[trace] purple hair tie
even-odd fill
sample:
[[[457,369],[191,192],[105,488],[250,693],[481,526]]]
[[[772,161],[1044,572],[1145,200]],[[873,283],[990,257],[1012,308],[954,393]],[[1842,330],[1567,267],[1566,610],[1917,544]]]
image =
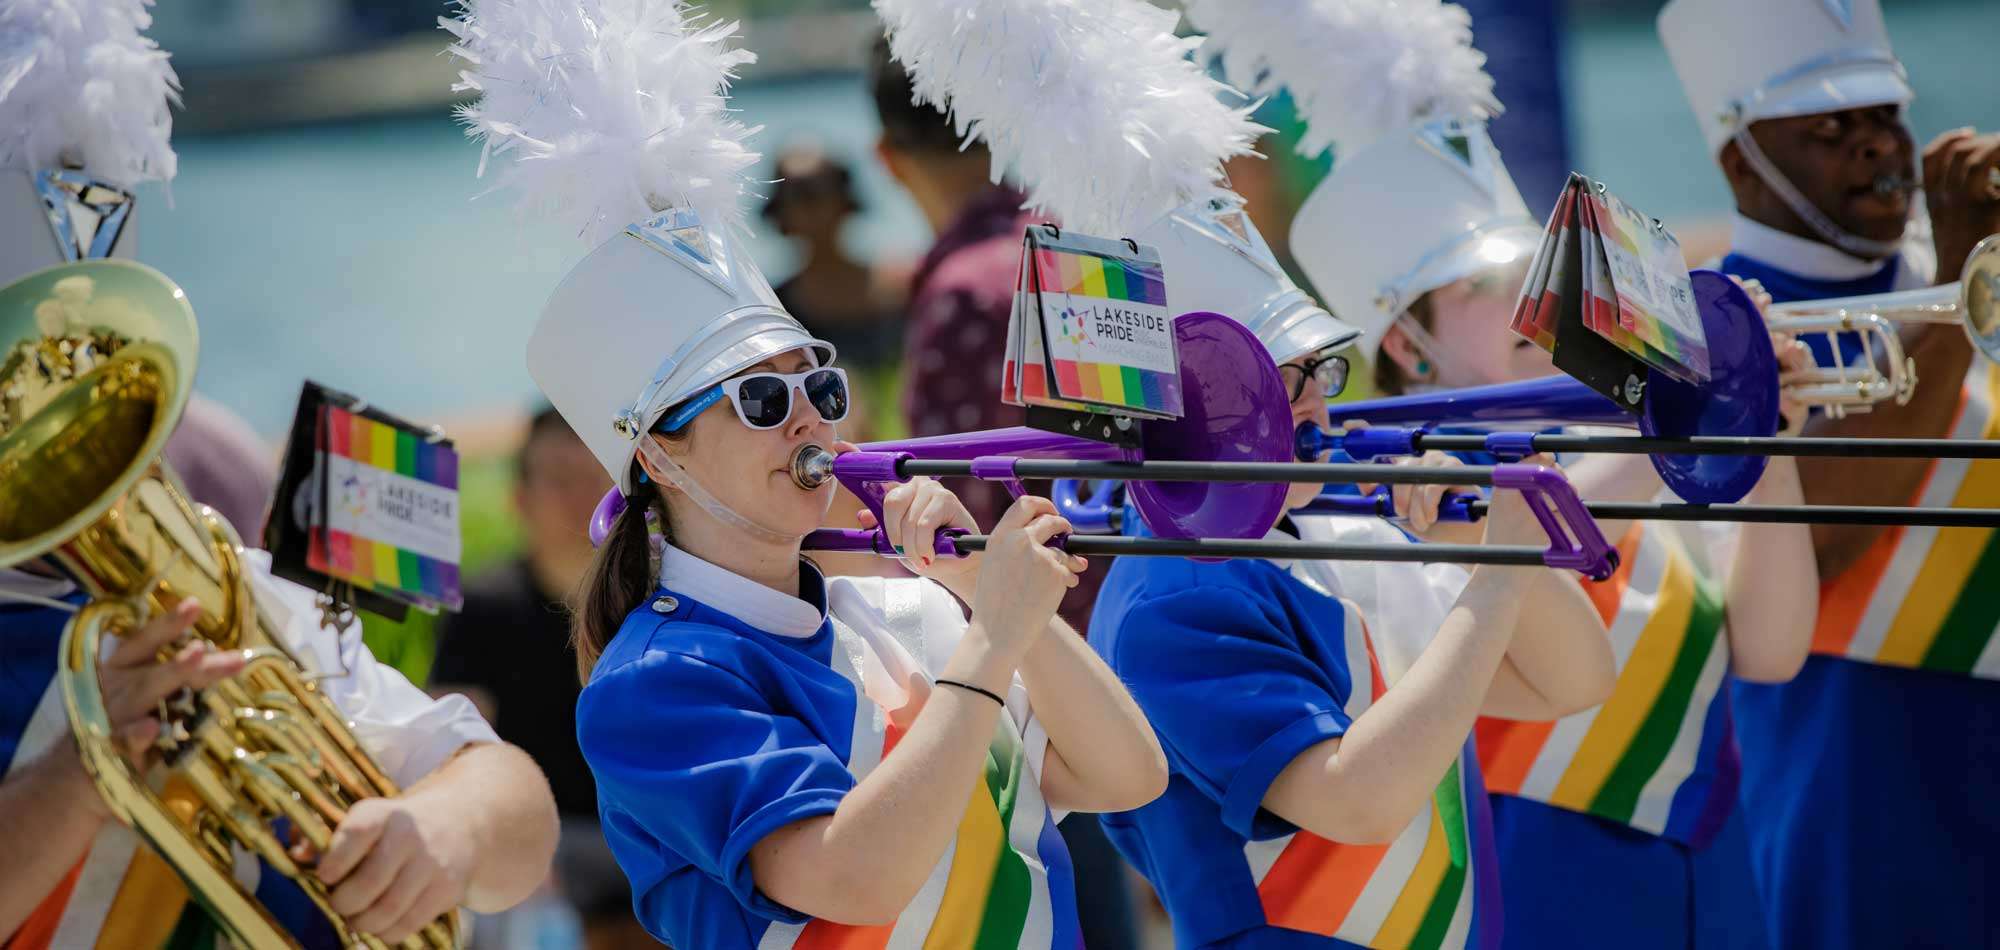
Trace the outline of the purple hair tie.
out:
[[[591,517],[588,528],[589,537],[593,547],[600,547],[610,535],[612,524],[627,508],[627,499],[615,486],[600,500]]]

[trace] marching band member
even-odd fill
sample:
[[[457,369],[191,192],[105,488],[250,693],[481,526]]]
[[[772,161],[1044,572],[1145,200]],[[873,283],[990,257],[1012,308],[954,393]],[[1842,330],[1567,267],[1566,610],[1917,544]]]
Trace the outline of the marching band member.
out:
[[[368,652],[358,626],[337,632],[322,627],[314,592],[270,575],[268,554],[244,552],[259,607],[276,615],[282,641],[354,727],[363,747],[405,791],[395,799],[365,799],[348,812],[316,867],[334,907],[355,928],[395,943],[455,906],[496,913],[524,899],[545,875],[555,844],[555,813],[542,774],[520,750],[503,744],[463,697],[434,700]],[[7,842],[7,860],[0,867],[0,942],[10,948],[199,946],[215,943],[221,931],[162,858],[110,814],[71,740],[57,675],[61,633],[85,595],[45,560],[0,574],[0,747],[0,839]],[[140,33],[151,21],[142,3],[16,6],[0,14],[0,34],[18,29],[27,64],[0,101],[0,211],[8,230],[0,242],[0,279],[11,281],[48,266],[91,257],[130,257],[137,237],[130,187],[173,176],[168,107],[176,83],[163,51]],[[242,670],[242,656],[186,637],[199,609],[191,600],[173,614],[151,618],[107,650],[99,676],[113,726],[140,770],[157,763],[158,704],[180,688],[202,689]],[[338,947],[334,930],[292,881],[252,861],[257,899],[304,947]],[[110,88],[113,97],[80,109],[75,96],[84,88]],[[157,660],[158,651],[182,643],[171,660]]]
[[[1092,620],[1091,640],[1146,711],[1167,750],[1172,773],[1166,794],[1142,808],[1102,818],[1112,839],[1158,890],[1173,921],[1177,946],[1246,948],[1362,945],[1372,947],[1498,947],[1502,918],[1485,788],[1470,738],[1481,713],[1544,721],[1594,705],[1611,690],[1612,659],[1604,631],[1578,586],[1535,567],[1397,571],[1365,614],[1359,598],[1376,594],[1369,565],[1123,558],[1114,563]],[[1291,356],[1280,368],[1293,396],[1292,421],[1327,425],[1327,390],[1319,370],[1327,356]],[[1544,537],[1518,494],[1500,494],[1483,532],[1490,543],[1537,543]],[[1272,537],[1382,541],[1338,525],[1318,534],[1296,515],[1274,525]],[[1288,510],[1310,504],[1321,486],[1301,484],[1286,497]]]
[[[1502,921],[1485,788],[1469,736],[1479,713],[1547,720],[1597,704],[1612,688],[1612,658],[1604,629],[1578,585],[1548,570],[1245,560],[1211,564],[1156,557],[1114,561],[1092,619],[1091,641],[1147,712],[1173,771],[1166,794],[1143,808],[1102,817],[1110,838],[1160,892],[1180,946],[1245,948],[1363,945],[1371,947],[1497,946]],[[1161,250],[1171,309],[1247,313],[1287,387],[1293,424],[1328,425],[1328,399],[1344,385],[1346,360],[1335,354],[1357,336],[1285,279],[1248,217],[1227,201],[1222,210],[1182,208],[1145,234]],[[1408,540],[1382,520],[1299,514],[1322,488],[1294,485],[1272,538],[1382,543]],[[1535,543],[1544,537],[1517,494],[1498,495],[1483,538],[1493,543]],[[1434,519],[1442,491],[1428,486],[1397,494],[1419,525]]]
[[[913,481],[890,492],[883,526],[922,578],[827,577],[800,556],[801,539],[824,521],[833,493],[796,487],[789,470],[800,449],[829,446],[848,406],[846,380],[831,351],[784,312],[739,242],[741,173],[756,160],[718,90],[749,54],[727,49],[733,26],[691,24],[678,4],[547,2],[476,5],[454,27],[481,102],[465,114],[490,147],[524,152],[509,168],[534,201],[560,180],[580,185],[556,203],[576,210],[597,245],[555,290],[529,342],[529,372],[616,482],[617,514],[584,586],[575,636],[586,682],[578,706],[578,740],[598,782],[603,825],[649,931],[677,947],[973,946],[1076,947],[1079,940],[1069,861],[1054,826],[1057,811],[1131,807],[1156,795],[1165,779],[1161,751],[1125,690],[1053,612],[1083,564],[1045,545],[1069,527],[1045,500],[1025,499],[1003,514],[988,552],[962,561],[934,558],[933,533],[944,526],[975,527],[960,503],[935,482]],[[579,69],[545,70],[539,51],[576,50]],[[591,163],[588,178],[566,179],[577,159]],[[577,110],[537,109],[559,98]],[[562,150],[588,139],[587,155]]]
[[[1326,946],[1333,936],[1377,946],[1491,944],[1498,927],[1482,785],[1468,751],[1473,720],[1482,707],[1548,718],[1595,702],[1610,685],[1610,655],[1603,631],[1578,588],[1540,598],[1542,571],[1479,568],[1455,603],[1448,597],[1423,626],[1376,632],[1335,587],[1276,562],[1123,558],[1115,562],[1092,617],[1091,640],[1151,719],[1172,770],[1166,793],[1148,805],[1104,818],[1108,834],[1160,893],[1181,947]],[[1338,387],[1344,364],[1333,352],[1356,334],[1287,280],[1236,198],[1218,184],[1220,160],[1248,131],[1213,112],[1219,88],[1181,59],[1171,14],[1124,1],[1069,15],[1022,3],[968,20],[937,22],[902,4],[878,3],[891,23],[892,50],[916,74],[918,93],[981,132],[1000,167],[1019,167],[1025,184],[1072,228],[1133,238],[1159,250],[1170,312],[1214,311],[1236,315],[1264,344],[1288,385],[1293,421],[1325,420],[1329,387]],[[1488,527],[1495,541],[1542,537],[1519,498],[1502,498]],[[1015,72],[1030,65],[1068,79],[1049,92]],[[1077,124],[1036,128],[1040,142],[1015,137],[1028,116]],[[1311,500],[1320,486],[1302,484],[1287,497],[1292,508]],[[1373,661],[1377,653],[1415,658],[1405,669]],[[1118,94],[1125,82],[1154,92],[1144,100]],[[1134,128],[1160,131],[1142,144],[1124,140]],[[1088,181],[1074,177],[1079,156],[1096,172]],[[1062,49],[1072,60],[1028,55]]]
[[[1493,801],[1509,947],[1591,947],[1612,938],[1632,946],[1764,946],[1742,821],[1733,818],[1737,775],[1725,674],[1762,681],[1788,680],[1804,661],[1812,625],[1814,576],[1807,530],[1796,525],[1694,525],[1601,522],[1620,549],[1621,568],[1610,582],[1585,586],[1609,629],[1619,668],[1616,687],[1604,705],[1547,724],[1488,717],[1479,724],[1479,753]],[[1554,372],[1548,353],[1507,329],[1530,260],[1543,237],[1482,125],[1444,121],[1418,125],[1346,155],[1300,210],[1292,237],[1303,268],[1342,313],[1362,327],[1360,350],[1372,363],[1377,390],[1392,394],[1524,380]],[[1644,455],[1585,456],[1565,468],[1582,496],[1605,501],[1649,501],[1665,489]],[[1790,458],[1776,458],[1748,497],[1752,503],[1799,504],[1798,476]],[[1391,215],[1402,223],[1390,233],[1373,224]],[[1786,402],[1793,430],[1803,411]],[[1450,537],[1440,525],[1429,536]]]
[[[1991,754],[2000,725],[2000,590],[1989,573],[2000,560],[1991,530],[1849,527],[1814,529],[1822,585],[1813,654],[1789,685],[1738,684],[1733,698],[1744,763],[1742,799],[1773,940],[1780,946],[1984,945],[2000,930],[1991,896],[2000,884],[2000,830],[1988,814],[2000,782]],[[1659,32],[1736,204],[1733,245],[1721,268],[1758,281],[1780,302],[1842,297],[1954,280],[1975,242],[2000,229],[2000,136],[1959,129],[1939,135],[1919,153],[1903,114],[1913,94],[1892,51],[1878,1],[1775,0],[1751,7],[1712,0],[1672,0],[1659,15]],[[1955,326],[1928,326],[1903,335],[1923,378],[1909,404],[1814,424],[1824,435],[1994,438],[2000,379]],[[1832,459],[1799,463],[1807,500],[1816,504],[1990,504],[2000,475],[1991,462],[1869,461],[1866,467]]]

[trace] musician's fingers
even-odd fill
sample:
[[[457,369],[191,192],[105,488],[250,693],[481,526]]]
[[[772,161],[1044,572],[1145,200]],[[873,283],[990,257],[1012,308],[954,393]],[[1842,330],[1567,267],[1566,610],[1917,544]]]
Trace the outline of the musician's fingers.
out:
[[[117,738],[127,758],[136,763],[141,760],[160,733],[163,724],[156,718],[147,715],[118,729]]]
[[[391,946],[399,944],[415,934],[437,917],[453,909],[458,899],[457,890],[449,879],[440,877],[432,880],[401,918],[380,932],[383,941]]]
[[[434,881],[413,862],[405,862],[397,871],[386,887],[365,907],[349,914],[349,923],[359,931],[380,936],[386,943],[398,943],[405,934],[399,932],[398,922],[408,913]],[[367,873],[365,868],[355,876]]]
[[[119,645],[102,661],[105,666],[135,667],[150,664],[156,661],[159,650],[178,640],[189,631],[200,614],[200,603],[192,597],[183,599],[171,612],[153,618],[122,636]]]
[[[134,670],[109,670],[110,676],[101,678],[108,705],[107,714],[116,726],[153,714],[159,703],[182,688],[202,689],[240,671],[245,663],[241,651],[223,651],[212,647],[207,641],[198,640],[188,644],[170,660]]]
[[[885,495],[881,508],[881,517],[886,535],[893,544],[906,553],[913,518],[912,509],[919,496],[922,479],[913,479],[892,489]]]
[[[1969,186],[1978,143],[1976,139],[1970,136],[1954,141],[1946,153],[1941,173],[1942,179],[1941,186],[1945,195],[1960,201],[1970,200],[1974,197]]]
[[[934,494],[938,504],[936,527],[953,527],[975,532],[979,531],[979,526],[966,506],[956,493],[939,484]]]
[[[371,808],[357,806],[335,829],[328,847],[319,860],[315,873],[322,883],[338,887],[376,850],[375,846],[385,835],[387,813],[381,805]],[[374,872],[378,884],[355,888],[348,896],[349,905],[337,905],[336,909],[343,913],[352,913],[367,906],[393,876],[394,869],[399,864],[398,855],[390,854],[383,857],[385,863]]]
[[[935,539],[937,530],[944,527],[951,513],[951,495],[940,486],[933,486],[934,490],[926,491],[911,525],[910,546],[906,553],[920,559],[920,564],[929,565],[936,557]]]
[[[1992,197],[1990,171],[1994,166],[1996,145],[2000,143],[2000,136],[1978,136],[1974,135],[1957,143],[1947,176],[1952,193],[1971,203],[1985,202]]]
[[[1053,503],[1039,496],[1031,495],[1023,495],[1010,505],[994,528],[992,533],[997,534],[1010,529],[1020,529],[1038,515],[1055,511]]]
[[[1413,525],[1419,533],[1427,532],[1438,521],[1437,510],[1445,487],[1441,485],[1421,485],[1421,500],[1413,514]]]
[[[861,529],[872,529],[878,527],[879,522],[872,510],[863,507],[856,512],[855,519]]]
[[[1989,201],[2000,200],[2000,135],[1989,135],[1979,139],[1970,159],[1965,188],[1969,199],[1975,201]]]
[[[1025,526],[1023,530],[1033,542],[1039,545],[1045,545],[1056,536],[1072,533],[1073,529],[1068,520],[1052,512],[1039,514]]]
[[[1941,133],[1924,148],[1921,161],[1921,172],[1925,189],[1932,192],[1940,191],[1943,184],[1943,174],[1949,158],[1949,153],[1957,142],[1973,134],[1973,130],[1969,126]]]

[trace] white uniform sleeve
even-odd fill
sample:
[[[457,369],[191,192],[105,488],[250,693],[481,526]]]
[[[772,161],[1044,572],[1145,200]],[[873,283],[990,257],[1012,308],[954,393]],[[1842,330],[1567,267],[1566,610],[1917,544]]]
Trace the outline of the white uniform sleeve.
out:
[[[288,648],[320,679],[319,686],[348,719],[360,744],[401,788],[406,788],[439,768],[455,753],[469,744],[498,742],[498,737],[467,699],[456,695],[434,700],[395,669],[377,661],[362,640],[359,624],[340,634],[320,625],[320,615],[313,591],[269,574],[269,554],[261,551],[245,551],[245,564],[250,568],[259,604]]]
[[[1393,682],[1409,669],[1435,636],[1470,576],[1461,565],[1354,561],[1305,561],[1295,564],[1294,574],[1332,595],[1351,601],[1363,618],[1387,679]],[[1350,543],[1413,543],[1400,530],[1377,518],[1352,516],[1294,515],[1293,520],[1303,540]]]
[[[829,605],[840,620],[873,644],[892,639],[922,670],[927,679],[934,680],[945,667],[970,624],[964,608],[948,590],[925,578],[828,578]],[[1030,769],[1039,779],[1048,747],[1047,735],[1033,714],[1027,691],[1017,675],[1007,694],[1007,713],[1022,738]]]

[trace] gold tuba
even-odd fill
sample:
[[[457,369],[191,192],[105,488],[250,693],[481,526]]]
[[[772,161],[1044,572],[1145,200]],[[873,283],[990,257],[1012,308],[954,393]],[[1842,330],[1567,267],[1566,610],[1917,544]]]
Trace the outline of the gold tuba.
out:
[[[298,884],[329,920],[346,946],[384,947],[370,935],[356,933],[330,908],[326,887],[291,858],[273,823],[280,818],[322,853],[349,807],[363,798],[395,795],[398,789],[360,746],[342,716],[280,639],[253,592],[234,529],[214,511],[191,503],[160,456],[193,387],[197,344],[194,316],[180,287],[153,269],[127,261],[93,260],[47,268],[0,289],[0,460],[0,567],[46,557],[57,561],[92,599],[70,622],[61,641],[58,677],[69,721],[84,764],[111,811],[156,850],[238,946],[260,948],[298,945],[232,873],[234,849],[242,848]],[[121,754],[109,723],[97,673],[102,635],[126,631],[191,595],[203,605],[193,633],[222,648],[245,651],[248,662],[241,674],[199,693],[185,692],[162,705],[161,765],[142,775]],[[457,915],[448,913],[401,946],[429,948],[458,946]]]

